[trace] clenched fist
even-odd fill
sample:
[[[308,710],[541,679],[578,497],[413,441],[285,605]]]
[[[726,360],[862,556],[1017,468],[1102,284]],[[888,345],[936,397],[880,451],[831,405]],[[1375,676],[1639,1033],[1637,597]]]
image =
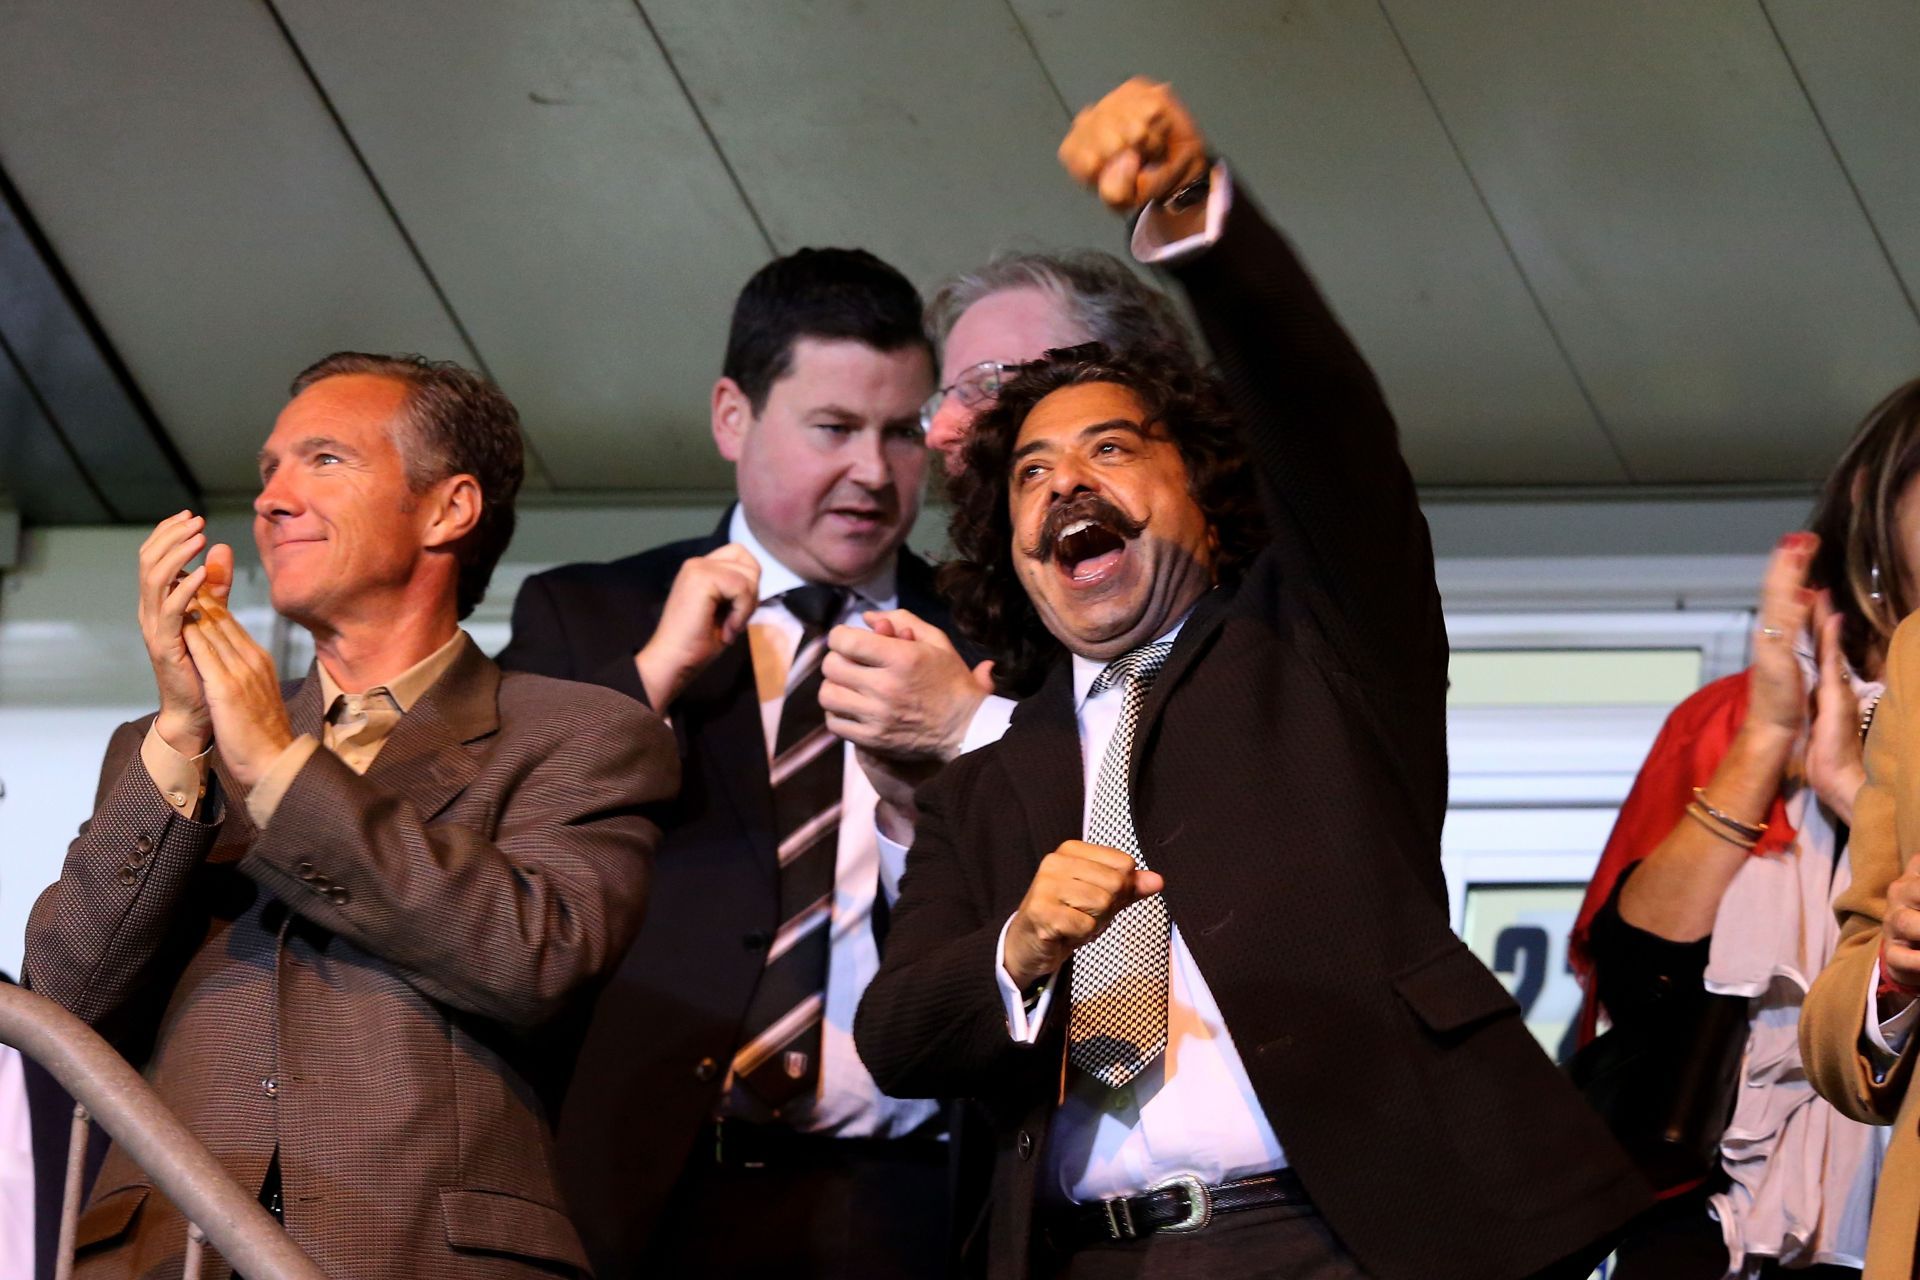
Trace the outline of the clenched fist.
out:
[[[1207,168],[1206,144],[1192,117],[1168,84],[1136,76],[1078,114],[1057,155],[1073,179],[1096,190],[1104,202],[1118,211],[1129,212],[1167,197],[1202,176]]]
[[[758,604],[761,566],[743,546],[730,543],[705,556],[690,558],[680,568],[652,637],[635,657],[636,668],[653,710],[664,715],[671,704],[693,679],[743,634]]]
[[[1070,839],[1044,858],[1005,935],[1004,968],[1017,987],[1024,988],[1061,968],[1074,951],[1093,940],[1125,908],[1162,890],[1165,881],[1158,873],[1138,868],[1129,854],[1110,847]]]

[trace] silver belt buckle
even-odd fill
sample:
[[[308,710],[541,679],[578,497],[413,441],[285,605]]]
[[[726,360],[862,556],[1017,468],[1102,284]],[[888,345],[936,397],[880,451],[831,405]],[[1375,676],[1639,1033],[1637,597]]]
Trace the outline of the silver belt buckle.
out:
[[[1102,1201],[1109,1235],[1113,1241],[1134,1240],[1138,1234],[1133,1218],[1129,1198],[1121,1197]]]
[[[1150,1193],[1176,1188],[1184,1190],[1187,1194],[1189,1202],[1187,1216],[1179,1221],[1159,1227],[1162,1233],[1187,1233],[1202,1230],[1210,1224],[1213,1213],[1211,1194],[1207,1186],[1196,1176],[1183,1173],[1159,1182],[1148,1189]]]

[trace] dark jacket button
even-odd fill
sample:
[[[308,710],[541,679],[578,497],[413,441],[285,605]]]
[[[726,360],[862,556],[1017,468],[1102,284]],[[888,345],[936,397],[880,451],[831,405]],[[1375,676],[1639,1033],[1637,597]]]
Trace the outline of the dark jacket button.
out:
[[[1030,1132],[1024,1129],[1018,1132],[1016,1140],[1016,1148],[1019,1158],[1023,1160],[1031,1160],[1034,1149],[1034,1140]]]
[[[303,860],[297,863],[295,869],[295,874],[304,881],[311,881],[315,875],[315,869],[312,863]]]
[[[750,951],[763,951],[771,944],[771,934],[766,930],[752,930],[743,935],[742,941],[745,948]]]
[[[134,837],[134,848],[143,855],[151,853],[153,849],[153,842],[150,836],[144,833]]]
[[[345,906],[350,900],[350,894],[347,888],[336,885],[327,890],[327,896],[334,905]]]
[[[718,1075],[718,1067],[714,1058],[704,1057],[696,1064],[693,1072],[697,1080],[708,1083]]]
[[[123,866],[119,874],[119,878],[123,884],[130,886],[138,882],[140,877],[137,868],[129,864]]]

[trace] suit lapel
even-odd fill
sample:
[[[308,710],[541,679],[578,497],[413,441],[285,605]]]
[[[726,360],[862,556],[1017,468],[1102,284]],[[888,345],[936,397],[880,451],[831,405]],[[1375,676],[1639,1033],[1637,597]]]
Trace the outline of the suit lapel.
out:
[[[755,853],[755,863],[773,876],[778,862],[773,830],[773,805],[765,736],[757,690],[754,684],[749,638],[744,634],[695,679],[674,705],[675,721],[686,718],[690,745],[703,759],[702,773],[716,780]]]
[[[480,767],[476,756],[463,749],[466,744],[491,735],[498,729],[499,668],[468,638],[451,666],[397,722],[367,772],[367,777],[413,801],[422,820],[432,819],[468,785]]]
[[[1187,671],[1209,645],[1225,620],[1232,592],[1215,589],[1199,600],[1175,641],[1166,663],[1153,685],[1141,710],[1129,772],[1130,787],[1137,787],[1140,768],[1149,751],[1150,743],[1165,705]]]
[[[1073,702],[1071,663],[1063,657],[1054,664],[1040,690],[1020,704],[999,749],[1015,798],[1025,812],[1033,843],[1032,858],[1035,864],[1062,841],[1081,837],[1085,799],[1083,756]]]

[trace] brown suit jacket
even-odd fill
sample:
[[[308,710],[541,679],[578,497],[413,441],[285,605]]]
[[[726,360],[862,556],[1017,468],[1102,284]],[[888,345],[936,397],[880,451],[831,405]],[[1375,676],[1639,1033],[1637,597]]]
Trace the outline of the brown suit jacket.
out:
[[[108,749],[95,811],[29,918],[27,980],[112,1038],[244,1186],[258,1188],[278,1148],[288,1231],[332,1277],[522,1277],[588,1270],[555,1186],[550,1113],[561,1082],[543,1029],[581,985],[615,964],[638,930],[658,828],[646,813],[679,782],[672,735],[652,713],[612,691],[501,671],[471,643],[398,724],[364,778],[322,750],[302,769],[264,832],[253,826],[231,776],[217,760],[201,823],[179,817],[157,793],[138,756],[147,720],[121,726]],[[181,1273],[183,1216],[117,1148],[110,1152],[79,1228],[83,1276],[173,1277]],[[322,713],[317,675],[287,690],[293,729],[318,735]]]
[[[1889,887],[1920,847],[1920,769],[1911,757],[1917,746],[1913,717],[1920,708],[1920,618],[1909,618],[1896,632],[1887,662],[1887,688],[1866,744],[1867,782],[1857,797],[1848,855],[1854,880],[1836,903],[1843,933],[1834,955],[1804,1000],[1799,1026],[1803,1060],[1813,1086],[1842,1113],[1864,1123],[1895,1126],[1875,1196],[1864,1280],[1908,1280],[1915,1275],[1920,1229],[1920,1092],[1910,1088],[1920,1044],[1914,1044],[1882,1075],[1864,1046],[1869,991],[1874,978]]]

